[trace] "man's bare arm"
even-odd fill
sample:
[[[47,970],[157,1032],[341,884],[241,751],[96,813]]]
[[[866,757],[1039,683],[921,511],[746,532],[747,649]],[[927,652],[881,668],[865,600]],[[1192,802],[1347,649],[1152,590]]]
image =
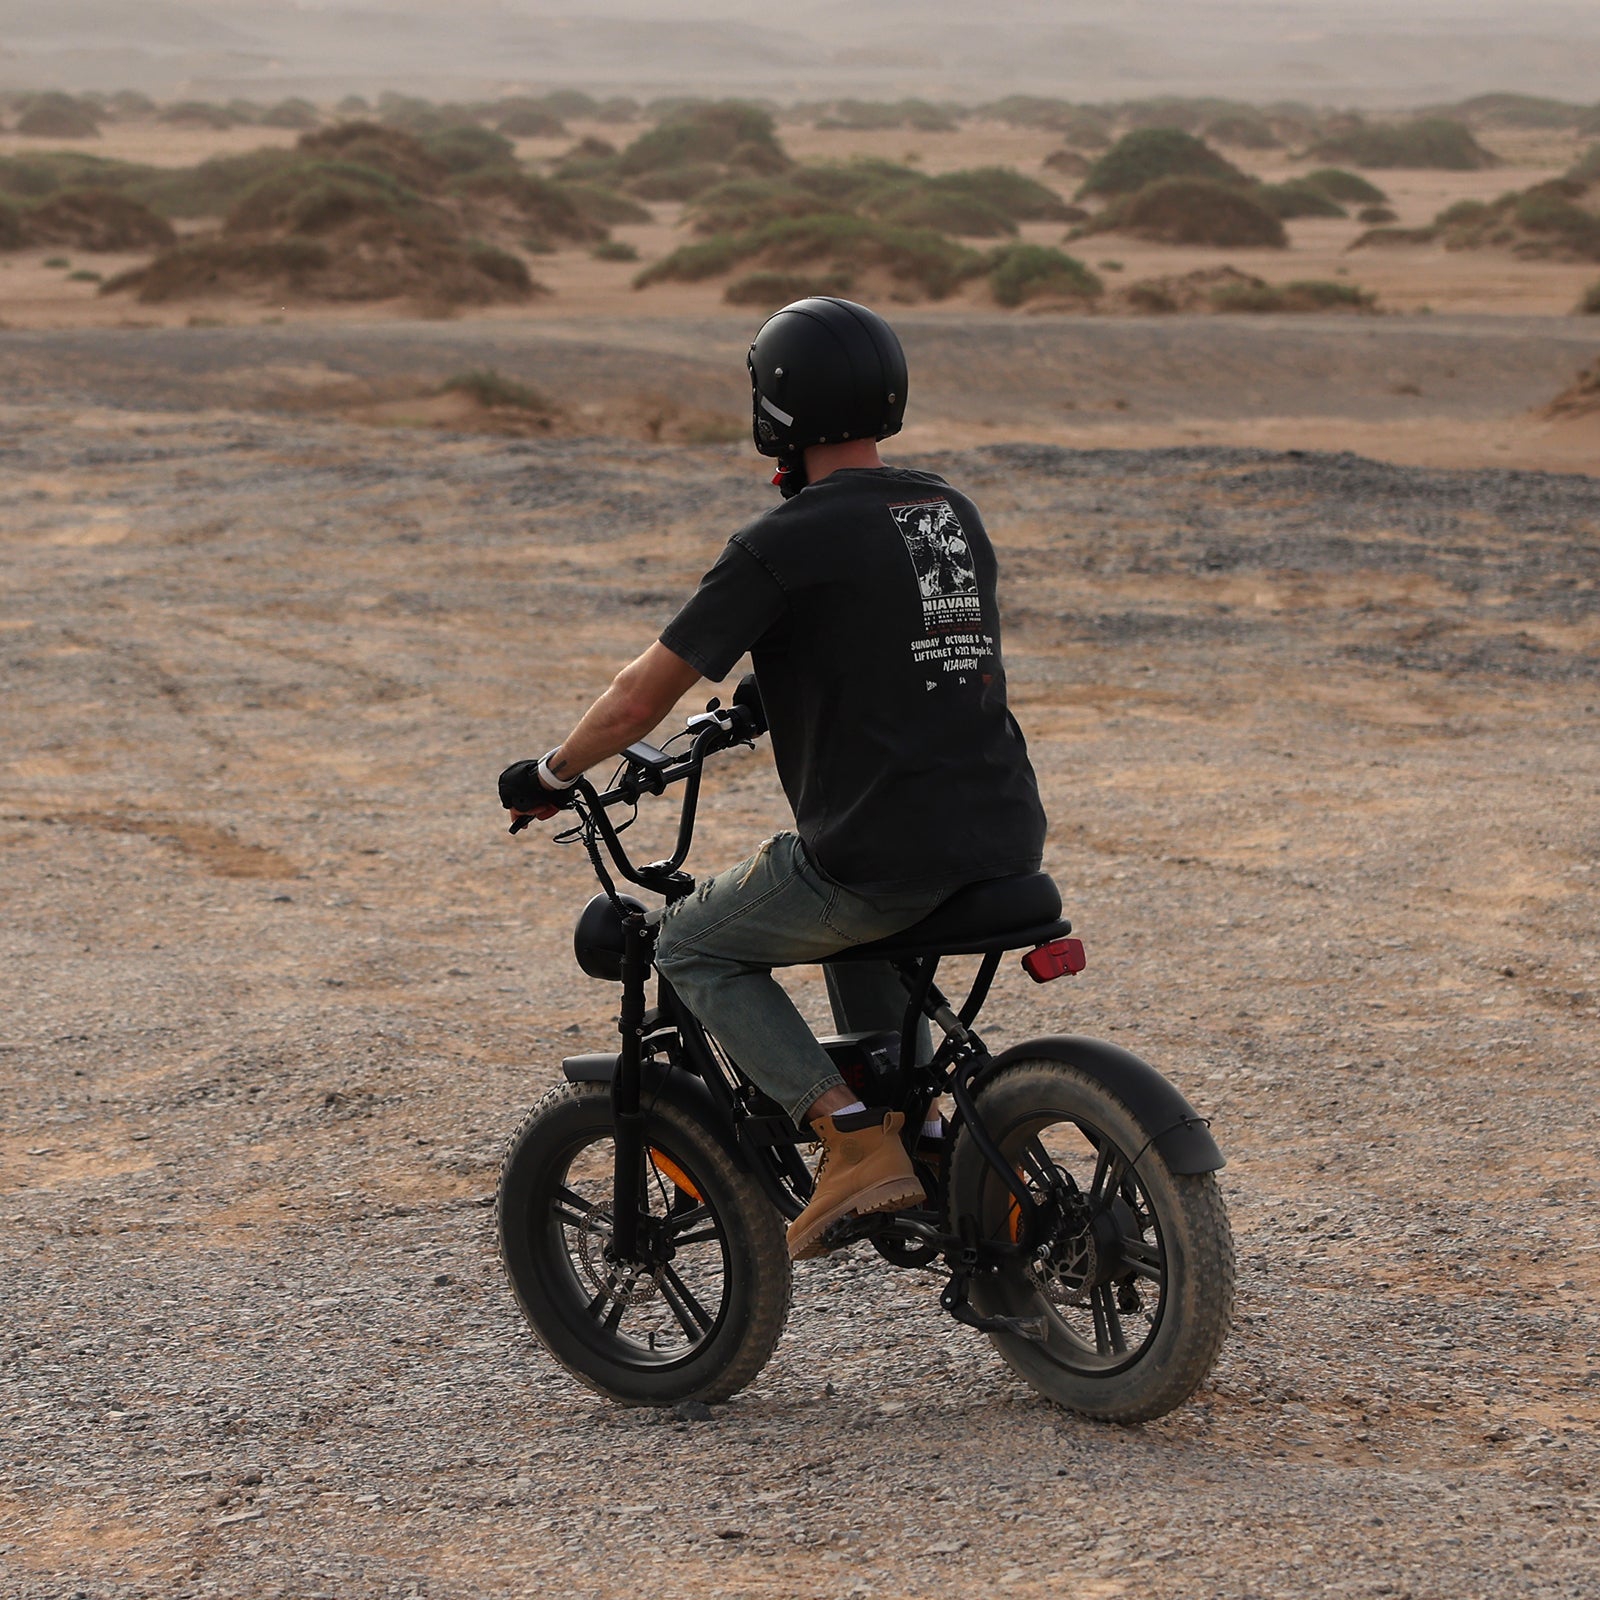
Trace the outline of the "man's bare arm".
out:
[[[589,768],[619,752],[654,729],[702,675],[659,641],[619,672],[608,689],[595,702],[573,730],[548,757],[549,770],[559,779],[574,779]]]

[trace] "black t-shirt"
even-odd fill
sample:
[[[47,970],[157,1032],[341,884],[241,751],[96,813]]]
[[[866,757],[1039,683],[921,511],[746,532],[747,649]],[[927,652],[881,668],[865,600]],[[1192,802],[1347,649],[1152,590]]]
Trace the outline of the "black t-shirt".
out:
[[[661,635],[661,642],[709,679],[722,680],[748,649],[765,703],[777,767],[801,836],[818,866],[835,881],[860,890],[938,889],[1039,868],[1046,824],[1023,736],[1007,707],[1001,656],[994,553],[975,506],[934,474],[895,468],[838,470],[735,533],[698,589]]]

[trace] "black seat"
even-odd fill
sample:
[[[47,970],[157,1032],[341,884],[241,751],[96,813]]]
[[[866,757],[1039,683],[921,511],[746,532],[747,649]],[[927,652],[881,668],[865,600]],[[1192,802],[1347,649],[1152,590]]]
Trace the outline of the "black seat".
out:
[[[980,881],[960,889],[920,922],[889,937],[846,949],[823,959],[828,963],[944,955],[985,953],[1030,947],[1071,933],[1071,923],[1061,917],[1061,895],[1052,878],[1042,871]]]

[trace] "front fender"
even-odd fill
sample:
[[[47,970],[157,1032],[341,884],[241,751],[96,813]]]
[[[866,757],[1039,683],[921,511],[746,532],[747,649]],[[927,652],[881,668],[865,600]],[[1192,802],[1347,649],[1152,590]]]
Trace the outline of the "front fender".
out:
[[[1221,1169],[1226,1162],[1207,1126],[1182,1094],[1149,1063],[1117,1045],[1084,1036],[1058,1035],[1030,1040],[1004,1051],[980,1072],[973,1087],[976,1093],[1001,1070],[1020,1061],[1042,1059],[1060,1061],[1088,1074],[1127,1106],[1170,1171],[1179,1174],[1198,1174]]]
[[[645,1104],[665,1099],[717,1137],[735,1163],[747,1171],[753,1171],[743,1141],[737,1138],[730,1119],[701,1079],[681,1066],[662,1065],[656,1058],[646,1057],[641,1063],[641,1090]],[[564,1058],[561,1071],[570,1083],[612,1083],[618,1070],[621,1057],[616,1053],[593,1053]]]

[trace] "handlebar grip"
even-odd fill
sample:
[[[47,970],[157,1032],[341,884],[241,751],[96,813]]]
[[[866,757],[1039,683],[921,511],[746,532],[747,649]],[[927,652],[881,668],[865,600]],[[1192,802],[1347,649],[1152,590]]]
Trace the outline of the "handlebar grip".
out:
[[[732,697],[732,705],[735,710],[743,714],[740,720],[746,733],[753,738],[767,732],[768,726],[761,690],[754,673],[748,673],[741,680]]]

